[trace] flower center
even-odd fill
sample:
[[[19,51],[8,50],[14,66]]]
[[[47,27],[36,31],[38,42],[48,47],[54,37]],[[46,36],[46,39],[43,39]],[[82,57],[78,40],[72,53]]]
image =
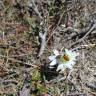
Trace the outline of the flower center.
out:
[[[67,56],[69,55],[63,55],[64,62],[65,61],[69,61],[71,59]]]

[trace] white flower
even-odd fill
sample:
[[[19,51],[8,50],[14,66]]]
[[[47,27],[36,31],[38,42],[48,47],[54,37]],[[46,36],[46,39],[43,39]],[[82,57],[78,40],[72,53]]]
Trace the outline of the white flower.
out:
[[[72,69],[74,65],[76,62],[76,57],[79,55],[77,53],[67,49],[66,48],[64,53],[63,51],[61,54],[56,50],[52,52],[54,52],[54,55],[50,56],[49,57],[50,61],[51,61],[50,65],[51,67],[57,64],[58,63],[57,71],[61,71],[62,72],[67,68]],[[57,59],[56,57],[59,55],[61,57]]]
[[[53,50],[54,55],[52,55],[48,57],[50,61],[51,61],[50,66],[53,66],[57,64],[57,60],[56,57],[60,55],[58,50]]]

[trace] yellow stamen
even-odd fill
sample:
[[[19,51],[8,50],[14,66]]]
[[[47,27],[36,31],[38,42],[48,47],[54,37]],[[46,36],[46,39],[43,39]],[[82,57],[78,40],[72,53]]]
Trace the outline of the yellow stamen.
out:
[[[69,55],[64,55],[63,58],[65,61],[69,61],[71,59],[67,56]]]

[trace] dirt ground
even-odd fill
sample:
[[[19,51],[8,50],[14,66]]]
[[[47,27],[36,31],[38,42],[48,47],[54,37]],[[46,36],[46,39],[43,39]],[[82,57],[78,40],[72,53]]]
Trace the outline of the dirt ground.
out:
[[[0,0],[0,96],[96,96],[96,1],[94,0]],[[67,69],[62,73],[57,72],[55,67],[52,71],[49,67],[49,63],[48,57],[52,52],[53,49],[62,50],[65,48],[75,51],[79,53],[76,64],[72,70]]]

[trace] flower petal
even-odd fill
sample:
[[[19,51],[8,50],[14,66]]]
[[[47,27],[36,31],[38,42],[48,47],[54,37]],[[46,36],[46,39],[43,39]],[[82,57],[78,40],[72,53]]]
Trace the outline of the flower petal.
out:
[[[71,69],[73,68],[72,64],[70,62],[66,64],[65,67]]]
[[[72,66],[74,66],[76,62],[74,61],[72,61],[70,62]]]
[[[50,64],[50,66],[52,66],[56,65],[57,61],[55,58]]]
[[[65,48],[65,52],[67,55],[71,55],[70,54],[71,51]]]
[[[56,50],[53,50],[53,51],[56,56],[60,55],[58,50],[54,49]]]
[[[57,57],[54,55],[50,56],[47,58],[51,61],[52,61]]]
[[[73,52],[71,52],[71,58],[72,56],[75,61],[77,56],[78,56],[77,53]]]
[[[63,64],[60,64],[59,66],[58,64],[57,71],[62,70],[64,69],[65,71],[65,66],[64,68]]]
[[[76,52],[66,49],[65,50],[65,54],[67,54],[70,58],[70,59],[74,61],[75,60],[76,62],[76,57],[78,56]]]
[[[53,66],[49,66],[50,70],[51,69],[55,68]]]

